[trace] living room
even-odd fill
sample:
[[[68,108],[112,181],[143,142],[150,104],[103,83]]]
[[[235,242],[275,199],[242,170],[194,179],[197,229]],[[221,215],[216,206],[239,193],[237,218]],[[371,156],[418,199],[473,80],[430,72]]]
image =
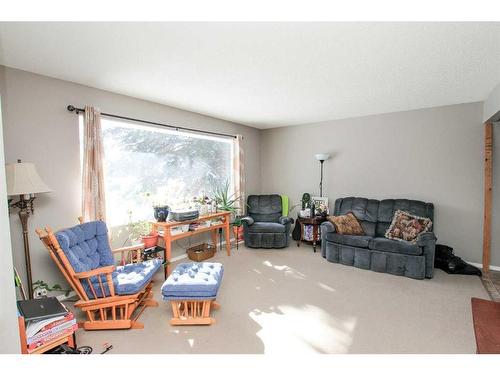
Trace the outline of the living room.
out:
[[[447,354],[500,353],[500,236],[495,229],[499,221],[497,128],[500,110],[500,22],[4,22],[0,24],[1,161],[7,167],[0,172],[3,261],[2,333],[1,353],[83,352],[118,354]],[[43,318],[27,311],[49,301],[64,307],[65,334],[49,340],[45,330],[56,328],[54,315],[35,331],[34,324]]]

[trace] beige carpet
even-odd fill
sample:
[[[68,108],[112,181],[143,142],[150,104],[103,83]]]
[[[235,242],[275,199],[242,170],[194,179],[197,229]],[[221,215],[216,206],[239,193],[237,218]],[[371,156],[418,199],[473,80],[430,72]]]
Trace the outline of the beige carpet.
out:
[[[168,304],[162,301],[159,290],[163,280],[161,273],[156,274],[155,295],[161,307],[146,309],[140,320],[145,324],[144,330],[110,331],[77,331],[77,345],[90,345],[98,352],[104,342],[112,343],[114,349],[109,353],[310,353],[475,353],[475,345],[471,318],[470,297],[489,298],[477,276],[449,275],[437,269],[434,279],[422,281],[372,272],[328,262],[306,245],[297,248],[294,244],[285,250],[252,250],[241,247],[229,257],[220,251],[214,260],[224,263],[225,272],[218,300],[222,308],[214,313],[216,324],[211,326],[169,326],[168,321],[171,315]]]

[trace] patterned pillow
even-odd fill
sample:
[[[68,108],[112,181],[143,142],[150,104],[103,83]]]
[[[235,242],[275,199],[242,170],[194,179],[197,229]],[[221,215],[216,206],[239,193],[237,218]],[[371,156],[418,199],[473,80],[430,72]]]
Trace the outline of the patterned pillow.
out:
[[[335,216],[329,216],[327,219],[333,224],[335,228],[337,233],[343,235],[363,235],[365,234],[363,229],[356,217],[350,212],[345,215]]]
[[[430,231],[432,227],[432,221],[428,218],[419,217],[401,210],[397,210],[394,215],[392,222],[385,234],[385,238],[402,241],[407,241],[416,244],[418,235],[421,233]]]

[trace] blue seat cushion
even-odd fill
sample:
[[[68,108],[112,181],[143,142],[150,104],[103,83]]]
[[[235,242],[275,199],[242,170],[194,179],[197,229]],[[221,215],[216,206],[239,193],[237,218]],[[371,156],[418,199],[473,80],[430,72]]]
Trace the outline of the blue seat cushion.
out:
[[[164,300],[186,300],[184,299],[197,300],[214,299],[217,295],[223,275],[223,265],[219,263],[202,262],[202,263],[191,262],[178,265],[164,283],[161,289]]]
[[[286,231],[286,226],[282,224],[273,222],[255,222],[255,223],[249,226],[248,228],[249,232],[254,233],[285,233]]]
[[[132,295],[141,291],[152,278],[157,271],[161,268],[162,264],[161,259],[152,259],[139,263],[128,264],[123,266],[118,266],[112,274],[112,278],[115,291],[115,295]],[[97,276],[91,278],[93,288],[98,298],[103,296],[102,290]],[[86,280],[82,280],[82,284],[89,298],[93,300],[94,296],[91,288]],[[101,280],[106,297],[110,295],[106,279],[104,275],[100,275]]]
[[[141,291],[152,278],[157,271],[162,267],[162,260],[157,258],[138,263],[130,264],[119,266],[113,274],[113,282],[115,289],[115,293],[119,295],[128,295],[137,293]]]
[[[369,249],[387,252],[404,254],[409,255],[422,255],[423,251],[422,248],[415,244],[405,241],[400,241],[389,239],[382,237],[375,237],[370,241],[369,245]]]
[[[325,235],[327,240],[335,243],[342,244],[350,246],[364,248],[368,248],[369,242],[374,238],[370,236],[356,235],[342,235],[334,232],[330,232]]]

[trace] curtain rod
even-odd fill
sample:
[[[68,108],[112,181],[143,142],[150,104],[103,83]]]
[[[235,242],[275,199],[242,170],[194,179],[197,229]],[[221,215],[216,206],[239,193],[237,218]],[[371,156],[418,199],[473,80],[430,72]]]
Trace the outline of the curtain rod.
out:
[[[160,126],[170,128],[179,131],[179,130],[183,131],[214,135],[233,138],[237,138],[237,136],[229,134],[207,131],[188,128],[184,127],[176,126],[155,122],[117,115],[102,112],[101,115],[103,116],[121,119],[136,122]],[[78,108],[72,105],[68,105],[67,110],[71,112],[75,112],[77,114],[86,112],[84,108]]]

